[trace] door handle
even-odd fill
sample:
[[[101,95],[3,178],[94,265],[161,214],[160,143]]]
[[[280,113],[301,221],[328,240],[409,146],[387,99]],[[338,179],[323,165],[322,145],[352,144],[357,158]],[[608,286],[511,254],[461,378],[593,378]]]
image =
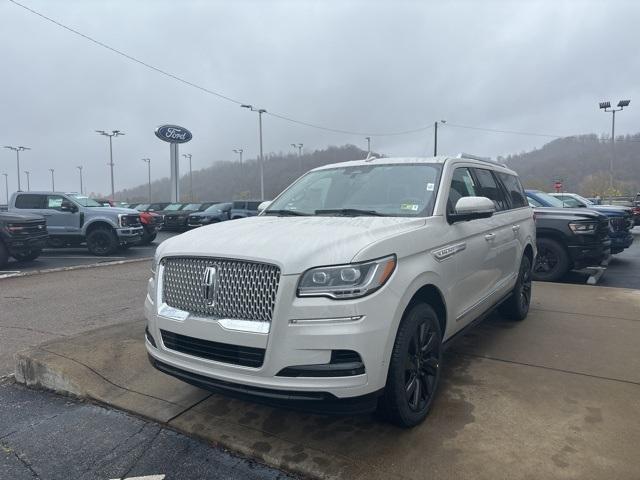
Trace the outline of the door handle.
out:
[[[495,238],[495,234],[491,233],[489,234],[487,234],[484,236],[485,240],[489,241],[493,241]]]

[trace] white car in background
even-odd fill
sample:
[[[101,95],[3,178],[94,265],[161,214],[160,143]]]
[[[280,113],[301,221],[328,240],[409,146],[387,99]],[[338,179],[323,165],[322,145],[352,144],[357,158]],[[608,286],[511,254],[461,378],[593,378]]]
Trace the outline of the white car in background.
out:
[[[308,172],[276,198],[259,216],[202,227],[163,242],[158,248],[145,302],[147,320],[146,347],[154,367],[192,384],[232,395],[248,396],[268,402],[286,402],[311,411],[357,412],[382,408],[397,424],[408,427],[422,422],[431,407],[441,377],[443,348],[459,333],[500,305],[503,314],[517,321],[526,318],[531,300],[531,269],[536,252],[534,217],[516,173],[501,164],[468,156],[450,157],[369,159],[324,166]]]

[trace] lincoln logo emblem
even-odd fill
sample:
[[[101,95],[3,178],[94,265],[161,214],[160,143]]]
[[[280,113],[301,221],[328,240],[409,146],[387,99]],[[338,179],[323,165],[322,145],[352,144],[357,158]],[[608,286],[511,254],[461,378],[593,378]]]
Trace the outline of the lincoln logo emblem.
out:
[[[202,291],[205,299],[208,306],[212,306],[215,305],[215,301],[219,285],[218,278],[218,266],[215,265],[206,267],[202,283]]]

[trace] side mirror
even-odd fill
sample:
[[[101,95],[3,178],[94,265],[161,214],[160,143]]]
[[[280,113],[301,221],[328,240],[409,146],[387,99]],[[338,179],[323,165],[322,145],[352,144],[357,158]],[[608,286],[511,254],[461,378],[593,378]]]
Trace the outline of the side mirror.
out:
[[[73,213],[74,213],[78,210],[75,204],[67,200],[63,200],[61,204],[60,209],[62,211],[67,211]]]
[[[269,207],[272,202],[273,201],[264,201],[258,205],[258,213],[261,213]]]
[[[452,214],[448,214],[448,221],[452,223],[490,217],[495,213],[495,206],[493,201],[486,197],[469,196],[460,198],[455,205],[455,212]]]

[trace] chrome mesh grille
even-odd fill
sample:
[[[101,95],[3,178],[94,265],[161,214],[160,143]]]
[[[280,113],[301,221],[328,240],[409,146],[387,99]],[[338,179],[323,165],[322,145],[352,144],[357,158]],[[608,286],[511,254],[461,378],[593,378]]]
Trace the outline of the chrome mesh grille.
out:
[[[163,301],[168,305],[197,315],[218,318],[227,318],[271,322],[280,276],[280,269],[275,265],[237,260],[195,257],[171,257],[163,260]],[[207,299],[203,283],[206,269],[211,266],[217,267],[217,288],[214,295]],[[212,299],[214,304],[210,305]]]

